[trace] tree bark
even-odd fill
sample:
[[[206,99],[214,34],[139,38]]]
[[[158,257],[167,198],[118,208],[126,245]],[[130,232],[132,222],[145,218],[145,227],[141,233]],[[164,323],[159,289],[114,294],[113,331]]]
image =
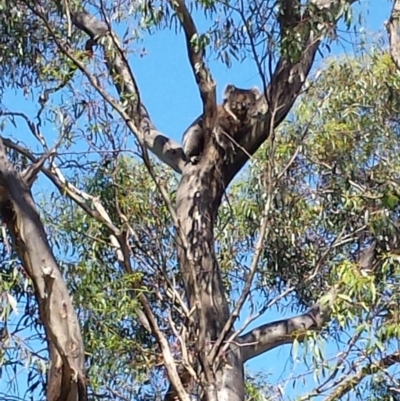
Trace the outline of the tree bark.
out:
[[[180,245],[179,252],[179,260],[190,308],[197,307],[199,328],[198,351],[205,354],[200,357],[204,374],[203,387],[206,393],[206,398],[213,400],[209,393],[216,392],[218,400],[242,401],[244,397],[243,362],[276,346],[293,341],[295,331],[302,330],[304,334],[307,330],[320,327],[326,316],[317,306],[301,317],[280,321],[268,326],[264,326],[242,338],[243,342],[253,342],[252,346],[244,346],[242,350],[236,345],[230,343],[225,355],[217,354],[216,362],[207,359],[211,344],[216,341],[229,317],[229,308],[222,284],[219,267],[214,254],[214,225],[223,192],[251,155],[255,152],[287,115],[296,100],[313,64],[320,43],[326,33],[323,30],[319,36],[311,27],[303,39],[304,47],[303,53],[297,61],[290,61],[283,56],[278,63],[267,91],[266,98],[253,113],[250,125],[244,129],[240,136],[240,143],[247,152],[238,151],[235,162],[228,166],[224,164],[221,156],[209,140],[198,165],[187,164],[183,171],[177,195],[177,212],[180,225],[189,245],[189,250]],[[287,13],[282,15],[282,35],[284,29],[300,22],[301,14],[291,13],[291,7],[298,2],[294,0],[285,3]],[[336,6],[338,2],[327,0],[318,2],[320,7],[329,9]],[[339,16],[326,17],[334,26]],[[214,387],[208,393],[210,383]],[[211,375],[207,375],[207,370],[211,370]]]
[[[196,352],[202,362],[203,369],[212,371],[212,362],[208,361],[207,355],[213,343],[217,338],[229,317],[229,309],[222,283],[219,266],[216,259],[214,247],[214,225],[218,210],[224,190],[222,173],[223,159],[211,142],[205,154],[198,165],[187,164],[183,172],[177,195],[177,214],[182,234],[186,239],[190,249],[186,249],[181,241],[178,250],[178,257],[189,304],[189,309],[196,308],[199,331],[196,346]],[[228,353],[228,359],[227,363],[233,367],[232,371],[223,368],[220,362],[216,375],[212,374],[204,379],[217,395],[217,400],[242,400],[244,395],[242,364],[240,352],[237,348],[234,353]],[[221,383],[231,383],[227,387]]]
[[[125,102],[129,99],[128,117],[124,119],[127,123],[130,118],[134,120],[136,124],[136,135],[140,135],[144,145],[163,162],[180,174],[184,166],[184,156],[180,145],[157,130],[150,117],[145,105],[141,102],[139,90],[132,71],[125,57],[116,35],[110,30],[106,23],[96,18],[85,10],[72,9],[71,12],[72,21],[77,28],[85,32],[95,44],[100,36],[107,36],[113,43],[109,43],[112,51],[104,51],[104,56],[112,79],[120,97],[121,102]],[[55,0],[55,4],[60,2]],[[65,54],[65,49],[62,49]]]
[[[390,52],[393,61],[398,69],[400,70],[400,39],[399,35],[400,19],[400,0],[396,0],[393,2],[393,6],[389,20],[387,24],[387,29],[389,38]]]
[[[293,343],[294,339],[301,341],[304,339],[306,333],[312,330],[316,330],[320,329],[329,321],[331,308],[336,295],[335,287],[331,292],[324,297],[326,301],[315,304],[307,313],[297,316],[265,324],[254,329],[248,333],[241,336],[239,339],[241,345],[243,360],[245,362],[253,358],[281,345]]]
[[[83,401],[87,400],[84,351],[79,322],[66,286],[51,249],[29,188],[22,178],[13,168],[6,155],[4,144],[0,138],[0,213],[12,236],[14,247],[20,258],[25,271],[32,281],[35,290],[35,294],[39,307],[39,313],[45,330],[49,353],[50,367],[48,374],[47,401]]]

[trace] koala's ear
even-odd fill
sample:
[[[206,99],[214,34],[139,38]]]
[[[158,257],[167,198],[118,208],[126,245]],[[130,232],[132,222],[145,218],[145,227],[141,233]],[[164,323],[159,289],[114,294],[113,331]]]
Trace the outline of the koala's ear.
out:
[[[224,97],[226,97],[230,95],[234,90],[235,92],[236,87],[233,85],[232,84],[228,84],[225,88],[224,92],[223,93]]]
[[[250,89],[251,91],[256,97],[258,100],[262,95],[262,94],[258,87],[254,86]]]

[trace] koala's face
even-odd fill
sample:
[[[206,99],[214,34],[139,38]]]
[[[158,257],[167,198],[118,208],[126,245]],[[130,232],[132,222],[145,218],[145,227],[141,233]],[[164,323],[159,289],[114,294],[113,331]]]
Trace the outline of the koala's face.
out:
[[[230,84],[225,91],[225,102],[228,103],[231,110],[239,119],[245,117],[249,109],[256,103],[259,98],[261,94],[257,88],[249,89],[243,89],[237,88]]]

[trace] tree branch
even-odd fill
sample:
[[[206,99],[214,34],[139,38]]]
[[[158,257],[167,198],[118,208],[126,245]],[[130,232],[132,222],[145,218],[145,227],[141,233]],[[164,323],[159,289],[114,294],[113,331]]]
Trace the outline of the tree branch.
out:
[[[376,362],[372,361],[367,365],[362,367],[358,372],[353,375],[349,377],[341,384],[328,396],[323,401],[332,401],[340,399],[362,381],[366,377],[377,373],[388,368],[396,363],[400,363],[400,351],[397,351],[383,358]]]
[[[147,300],[143,294],[139,294],[139,298],[143,307],[145,314],[161,348],[165,366],[171,383],[175,391],[176,392],[173,393],[177,395],[180,401],[190,401],[190,397],[186,390],[184,385],[181,379],[181,375],[178,373],[177,366],[174,359],[166,337],[162,332],[159,327],[152,311],[149,305]]]
[[[124,270],[128,273],[132,273],[129,262],[129,252],[126,243],[125,233],[121,232],[112,222],[108,214],[101,203],[98,199],[80,190],[67,181],[58,168],[53,166],[54,172],[42,165],[41,170],[45,175],[55,186],[59,190],[60,194],[68,196],[72,201],[86,213],[95,220],[106,227],[110,233],[109,237],[111,245],[114,249],[118,260],[122,265]],[[36,166],[42,159],[37,159],[25,148],[15,143],[8,139],[3,138],[3,142],[5,146],[18,152],[32,162],[32,166]],[[139,308],[136,312],[138,319],[147,331],[151,331],[147,318]],[[131,234],[135,236],[134,230],[131,230]]]
[[[238,151],[238,156],[233,164],[229,165],[225,170],[225,180],[226,186],[248,160],[248,154],[253,155],[269,136],[271,128],[276,128],[282,122],[289,112],[297,98],[310,71],[320,44],[328,32],[335,27],[343,11],[342,2],[338,0],[312,0],[301,19],[299,19],[298,6],[298,0],[284,0],[280,21],[282,38],[286,38],[288,32],[293,29],[296,22],[303,25],[299,31],[302,35],[301,43],[303,43],[302,50],[296,58],[286,54],[282,54],[277,64],[266,93],[266,101],[268,108],[262,103],[253,112],[251,123],[237,136],[241,139],[238,144],[247,151]],[[318,8],[325,17],[325,25],[317,32],[317,28],[310,25],[314,20],[311,14],[315,15],[315,9],[312,14],[309,7]],[[348,5],[358,0],[347,0]]]
[[[91,40],[103,47],[105,60],[111,77],[120,97],[120,102],[129,105],[126,109],[130,119],[137,123],[137,127],[135,135],[140,135],[146,147],[163,162],[180,174],[185,164],[183,153],[180,145],[157,130],[151,120],[148,112],[145,106],[140,102],[140,95],[134,77],[127,60],[121,47],[117,36],[105,22],[99,20],[85,10],[70,9],[72,23],[81,30],[88,34]],[[43,14],[37,10],[32,10],[43,19]],[[76,64],[77,60],[72,57],[62,49]],[[82,65],[77,66],[82,70]],[[57,39],[53,33],[53,39]],[[105,43],[106,41],[107,49],[105,49]],[[57,3],[60,1],[53,0]]]
[[[193,19],[185,4],[184,0],[169,0],[171,7],[175,10],[177,15],[180,20],[185,33],[186,42],[189,60],[198,86],[203,104],[203,128],[207,131],[213,129],[216,116],[216,85],[204,61],[204,54],[201,43],[199,43],[199,36]]]
[[[270,221],[268,217],[271,208],[272,198],[272,193],[269,191],[266,203],[263,212],[262,222],[261,224],[259,236],[255,247],[255,251],[248,276],[247,276],[244,287],[238,301],[233,311],[230,315],[213,347],[212,351],[210,353],[210,361],[213,362],[219,351],[221,345],[227,335],[231,331],[234,324],[241,311],[244,304],[249,294],[261,255],[263,249],[264,249],[263,245],[266,238]]]
[[[334,287],[324,296],[306,313],[295,317],[274,322],[263,325],[240,337],[239,338],[242,348],[243,357],[244,361],[248,360],[281,345],[292,343],[295,338],[301,341],[308,330],[318,330],[329,321],[331,308],[338,292],[338,288]],[[371,270],[375,262],[377,240],[374,239],[371,244],[360,253],[358,260],[360,267],[363,271]]]
[[[80,190],[69,183],[57,168],[55,174],[41,165],[41,169],[59,190],[62,194],[66,194],[80,207],[90,216],[108,228],[110,232],[110,241],[116,249],[117,258],[125,272],[129,275],[133,273],[130,260],[129,248],[127,244],[125,235],[113,224],[108,214],[98,199]],[[138,309],[136,312],[139,320],[147,331],[152,332],[156,337],[162,351],[165,366],[168,372],[172,387],[174,396],[178,397],[181,401],[190,401],[177,371],[177,367],[168,344],[167,340],[162,332],[159,328],[146,298],[144,294],[139,293],[138,297],[144,311]],[[14,149],[32,161],[35,165],[38,163],[32,154],[27,150],[9,140],[4,140],[8,147]],[[141,283],[134,283],[132,287],[137,288]],[[131,234],[135,237],[135,233],[131,230]],[[90,203],[90,206],[86,203]]]
[[[281,345],[292,343],[296,339],[301,342],[309,330],[317,330],[321,328],[329,321],[331,308],[336,296],[336,288],[334,288],[306,313],[298,316],[265,324],[254,329],[248,333],[241,336],[239,340],[241,344],[243,360],[244,362]]]

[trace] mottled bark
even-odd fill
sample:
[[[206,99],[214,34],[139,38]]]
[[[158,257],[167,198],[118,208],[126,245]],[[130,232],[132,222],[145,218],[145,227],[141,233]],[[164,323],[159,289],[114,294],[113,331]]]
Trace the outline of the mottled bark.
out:
[[[398,69],[400,70],[400,38],[399,34],[400,24],[400,0],[394,0],[393,6],[389,20],[387,26],[388,35],[389,37],[390,53],[393,60]]]
[[[13,168],[7,157],[3,143],[0,138],[0,183],[1,187],[0,210],[1,216],[13,238],[13,245],[21,260],[25,271],[32,281],[35,290],[35,294],[39,307],[40,318],[44,326],[49,353],[50,369],[48,375],[47,401],[86,401],[86,386],[83,344],[78,319],[66,286],[51,249],[29,188],[26,182]]]
[[[229,309],[222,283],[219,267],[216,259],[214,247],[214,225],[221,199],[224,190],[222,172],[222,159],[210,142],[206,153],[207,157],[203,157],[198,165],[187,164],[183,172],[177,195],[177,213],[182,232],[189,244],[189,249],[179,246],[179,260],[190,308],[196,307],[198,312],[199,331],[196,351],[206,364],[207,362],[207,354],[229,317]],[[240,390],[237,384],[229,390],[222,387],[216,389],[217,395],[222,391],[225,395],[220,399],[241,400],[243,395],[243,381],[239,381]],[[219,372],[221,383],[232,380],[232,387],[238,378],[232,377],[238,375],[237,371],[231,372],[226,370]],[[242,369],[240,356],[235,358],[230,354],[231,363]]]

